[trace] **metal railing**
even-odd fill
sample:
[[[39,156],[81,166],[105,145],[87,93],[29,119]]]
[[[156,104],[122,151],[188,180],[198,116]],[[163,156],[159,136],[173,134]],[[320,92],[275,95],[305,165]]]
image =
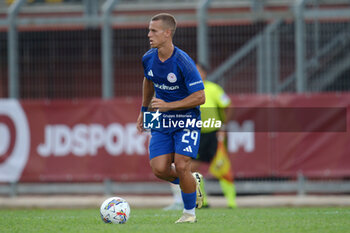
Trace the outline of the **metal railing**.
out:
[[[22,183],[0,184],[0,195],[15,197],[19,195],[40,195],[63,194],[99,194],[112,195],[113,193],[138,194],[170,194],[171,191],[168,183],[164,182],[117,182],[107,179],[104,182],[98,183]],[[272,194],[276,193],[291,194],[295,194],[301,196],[311,194],[346,194],[350,193],[350,181],[344,180],[317,180],[309,179],[299,172],[297,179],[282,179],[278,180],[260,178],[248,180],[235,180],[236,191],[238,195],[251,194]],[[206,181],[206,190],[209,195],[216,195],[221,194],[221,189],[219,183],[215,180],[210,179]]]
[[[322,91],[337,90],[329,87],[340,80],[344,79],[344,90],[349,90],[350,82],[343,78],[348,69],[348,36],[347,31],[350,18],[350,6],[348,2],[340,0],[334,1],[310,1],[306,0],[290,1],[254,1],[199,0],[201,1],[185,1],[176,7],[169,1],[158,3],[158,10],[168,6],[180,20],[179,35],[174,39],[181,45],[185,46],[194,59],[214,68],[208,79],[224,84],[228,93],[268,93]],[[49,16],[34,13],[25,7],[25,0],[16,0],[7,10],[7,18],[0,18],[0,27],[5,28],[6,40],[0,34],[0,51],[2,59],[7,57],[7,61],[0,59],[0,96],[15,98],[76,98],[95,97],[110,98],[117,95],[142,95],[134,84],[138,85],[137,72],[142,76],[141,66],[136,73],[134,68],[147,48],[146,38],[147,22],[154,12],[149,9],[142,13],[137,7],[145,3],[139,0],[130,5],[123,1],[81,1],[80,12],[64,16],[57,13]],[[81,53],[88,53],[75,58],[69,64],[70,58],[62,58],[58,54],[60,43],[65,43],[65,50],[72,50],[69,46],[69,34],[70,30],[72,39],[77,31],[90,36],[92,41],[87,44],[81,43]],[[28,27],[39,37],[28,38],[33,46],[38,46],[35,40],[43,40],[54,37],[55,30],[66,33],[67,41],[63,42],[58,39],[48,42],[54,44],[48,50],[43,46],[39,52],[27,47]],[[37,61],[34,55],[48,53],[42,57],[43,61]],[[265,6],[280,6],[281,10],[271,10]],[[22,8],[34,15],[20,15]],[[322,63],[324,57],[332,57],[332,62]],[[78,93],[85,88],[87,90],[80,94],[63,94],[68,91]],[[120,37],[128,41],[128,45],[119,42]],[[233,9],[238,6],[244,9],[236,13]],[[52,93],[59,87],[62,94]],[[189,35],[186,30],[198,29]],[[86,69],[79,70],[79,66],[87,67],[93,71]],[[134,46],[133,50],[127,50],[125,46]],[[343,24],[343,28],[338,31],[334,30]],[[87,47],[94,43],[95,48]],[[63,56],[72,56],[68,52]],[[85,84],[78,87],[79,82]],[[129,28],[130,34],[125,33]],[[24,65],[29,68],[24,70]],[[331,4],[332,8],[326,8]]]
[[[321,9],[307,9],[305,5],[307,0],[297,1],[293,9],[295,14],[294,33],[289,30],[290,26],[286,19],[276,19],[272,23],[268,24],[264,30],[250,40],[237,51],[234,51],[231,56],[227,59],[211,73],[208,79],[219,83],[221,79],[229,79],[231,83],[235,82],[235,75],[231,70],[239,70],[240,63],[248,57],[252,57],[256,59],[255,68],[250,66],[245,69],[256,69],[255,89],[256,93],[267,93],[276,94],[285,91],[295,91],[299,93],[314,91],[322,91],[349,69],[349,58],[350,52],[347,48],[349,41],[349,28],[347,25],[350,19],[350,5],[348,9],[319,10]],[[295,67],[288,67],[293,72],[282,72],[281,78],[281,67],[285,65],[281,59],[281,47],[287,40],[281,40],[282,32],[287,33],[294,34],[295,43],[293,53]],[[334,19],[338,15],[346,24],[340,31],[328,30],[332,37],[321,45],[319,41],[321,39],[320,30],[321,26],[319,21]],[[315,28],[311,38],[314,48],[307,44],[306,28],[309,20],[313,22]],[[322,73],[311,79],[320,68],[324,68],[325,63],[319,62],[325,57],[333,59],[335,64],[328,65]],[[350,83],[346,83],[345,89],[350,90]],[[339,53],[345,53],[344,58],[340,57]],[[306,55],[312,51],[311,55]],[[334,25],[339,24],[335,22]]]

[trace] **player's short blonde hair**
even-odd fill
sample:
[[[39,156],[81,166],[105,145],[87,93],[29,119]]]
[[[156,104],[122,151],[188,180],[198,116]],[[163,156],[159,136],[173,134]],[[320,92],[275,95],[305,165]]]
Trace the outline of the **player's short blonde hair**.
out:
[[[176,29],[176,20],[174,16],[170,14],[166,13],[161,13],[152,17],[151,21],[156,21],[161,20],[166,28],[171,30],[171,36],[173,37],[175,33]]]

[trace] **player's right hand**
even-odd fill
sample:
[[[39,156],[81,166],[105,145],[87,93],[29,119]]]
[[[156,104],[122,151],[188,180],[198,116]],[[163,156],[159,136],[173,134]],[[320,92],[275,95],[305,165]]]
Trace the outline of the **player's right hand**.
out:
[[[143,114],[141,111],[140,113],[137,120],[137,130],[141,133],[145,131],[145,129],[143,127]]]

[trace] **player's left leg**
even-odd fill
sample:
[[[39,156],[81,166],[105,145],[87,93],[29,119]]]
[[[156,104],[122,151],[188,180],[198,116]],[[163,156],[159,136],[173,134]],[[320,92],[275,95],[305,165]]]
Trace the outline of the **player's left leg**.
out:
[[[207,195],[205,189],[205,179],[202,177],[200,184],[200,189],[202,196],[202,208],[208,208],[209,206],[207,198]],[[197,172],[199,172],[199,169],[203,162],[199,161],[198,158],[196,160],[192,160],[192,162],[191,169],[192,173]]]
[[[196,220],[195,214],[196,202],[197,197],[196,190],[197,185],[195,179],[192,175],[191,170],[191,158],[187,156],[179,154],[175,154],[174,160],[176,172],[178,176],[180,181],[180,185],[184,207],[183,215],[180,219],[176,221],[176,223],[189,222],[195,222]]]
[[[184,208],[183,215],[176,223],[185,222],[196,222],[195,212],[196,204],[200,207],[202,204],[202,200],[201,191],[198,192],[199,196],[197,196],[197,191],[195,191],[199,189],[199,184],[196,179],[192,174],[191,169],[191,165],[192,159],[196,157],[198,152],[200,136],[198,129],[186,129],[177,131],[174,135],[175,151],[174,161],[176,172],[178,176],[180,181],[180,185],[182,192],[182,196],[184,204]]]
[[[216,135],[216,131],[212,132],[206,133],[201,133],[200,136],[200,143],[197,158],[192,161],[192,172],[198,172],[200,166],[205,163],[210,163],[210,162],[213,158],[217,150],[218,144],[217,138]],[[204,207],[209,207],[205,190],[205,182],[204,178],[202,178],[200,184],[200,190],[202,194],[202,200],[203,198],[202,205]]]
[[[186,193],[195,192],[196,188],[196,182],[192,175],[191,170],[191,158],[187,156],[179,154],[175,154],[174,163],[177,176],[179,177],[181,190]]]
[[[184,208],[181,191],[180,186],[175,184],[170,183],[171,190],[173,197],[173,203],[163,208],[163,210],[167,211],[174,210],[181,210]],[[176,174],[175,168],[175,164],[174,166],[173,162],[171,167],[174,169],[174,170]]]

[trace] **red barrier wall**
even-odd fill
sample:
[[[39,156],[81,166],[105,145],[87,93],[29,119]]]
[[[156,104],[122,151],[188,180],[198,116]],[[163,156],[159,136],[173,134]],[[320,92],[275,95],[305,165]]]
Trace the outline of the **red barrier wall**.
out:
[[[138,134],[135,125],[141,102],[140,98],[119,98],[108,101],[102,100],[53,101],[30,101],[0,100],[0,182],[19,181],[100,181],[107,178],[119,181],[144,181],[159,180],[152,174],[149,164],[147,147],[149,138],[148,133]],[[343,177],[350,176],[350,151],[349,116],[350,94],[318,94],[316,95],[282,95],[277,97],[252,95],[231,97],[237,111],[234,117],[228,124],[232,132],[228,132],[228,148],[236,177],[296,176],[299,171],[308,176],[319,177]],[[262,109],[301,108],[346,108],[344,131],[331,132],[340,122],[339,113],[330,111],[315,118],[315,123],[324,132],[294,132],[283,129],[275,132],[257,131],[261,118],[258,113]],[[290,119],[286,116],[286,124],[304,121],[300,119]],[[251,109],[248,111],[240,111],[244,108]]]
[[[297,112],[296,116],[301,119],[285,119],[289,116],[284,116],[281,121],[285,121],[288,126],[276,132],[258,132],[254,133],[254,149],[245,150],[242,145],[236,153],[232,149],[230,154],[234,164],[234,168],[236,177],[277,176],[290,176],[295,177],[299,171],[310,177],[342,177],[349,176],[350,172],[350,140],[349,127],[350,119],[349,114],[350,98],[349,94],[316,94],[312,95],[282,95],[274,97],[266,96],[232,96],[232,100],[236,107],[253,107],[253,112],[249,118],[244,114],[236,115],[234,119],[242,125],[242,122],[252,120],[256,122],[259,118],[254,116],[254,112],[261,112],[260,107],[279,108],[288,108],[295,112],[294,108],[322,108],[321,115],[313,119],[313,126],[322,132],[312,132],[307,130],[304,132],[292,132],[296,122],[301,122],[308,117]],[[340,117],[336,110],[343,108],[345,115]],[[232,136],[228,146],[232,145]],[[229,140],[233,133],[229,133]]]

